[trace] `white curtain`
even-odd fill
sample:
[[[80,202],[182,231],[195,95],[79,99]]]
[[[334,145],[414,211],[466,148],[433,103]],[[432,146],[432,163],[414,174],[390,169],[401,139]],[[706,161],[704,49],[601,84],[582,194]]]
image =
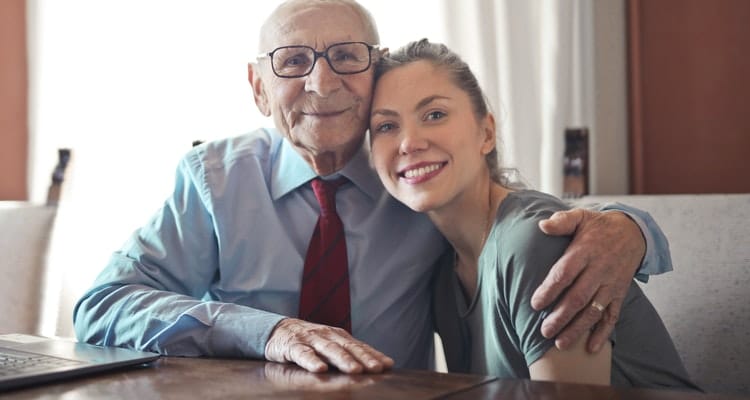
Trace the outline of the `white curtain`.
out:
[[[219,0],[28,0],[31,106],[31,200],[43,201],[58,147],[71,147],[73,154],[68,170],[49,255],[41,334],[72,336],[72,305],[108,261],[109,255],[157,209],[172,187],[174,168],[193,140],[232,136],[272,123],[257,114],[246,78],[246,61],[260,51],[256,47],[259,24],[280,1]],[[589,124],[589,60],[590,0],[468,0],[361,0],[378,21],[382,45],[393,48],[423,37],[446,43],[464,56],[479,77],[500,121],[505,165],[518,167],[531,186],[557,194],[561,193],[562,134],[564,126]]]
[[[593,72],[592,51],[592,0],[467,0],[463,1],[443,0],[447,15],[454,17],[447,20],[448,38],[447,43],[451,48],[458,49],[477,75],[495,111],[501,140],[503,165],[518,168],[522,176],[532,188],[558,195],[562,194],[562,161],[564,149],[564,131],[566,127],[593,126],[592,103]]]

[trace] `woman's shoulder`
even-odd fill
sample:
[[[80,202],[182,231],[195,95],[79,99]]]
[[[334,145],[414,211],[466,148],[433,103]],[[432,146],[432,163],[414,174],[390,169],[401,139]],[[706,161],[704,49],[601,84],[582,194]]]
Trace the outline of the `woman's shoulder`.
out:
[[[558,198],[549,194],[532,190],[523,190],[519,191],[509,192],[505,199],[501,203],[498,210],[495,223],[496,230],[501,231],[502,234],[508,234],[508,231],[535,236],[539,233],[543,234],[538,228],[539,221],[549,218],[555,212],[570,209],[568,205]]]
[[[550,194],[534,190],[522,190],[510,192],[501,204],[501,213],[504,207],[506,212],[512,213],[518,217],[525,219],[544,219],[548,216],[557,211],[570,209],[570,206],[560,199]]]
[[[531,190],[524,190],[509,193],[500,206],[493,230],[490,238],[497,247],[498,264],[506,267],[524,265],[533,265],[546,272],[562,253],[572,239],[567,236],[548,236],[539,227],[539,221],[549,218],[556,211],[565,210],[569,208],[563,201],[549,194]]]

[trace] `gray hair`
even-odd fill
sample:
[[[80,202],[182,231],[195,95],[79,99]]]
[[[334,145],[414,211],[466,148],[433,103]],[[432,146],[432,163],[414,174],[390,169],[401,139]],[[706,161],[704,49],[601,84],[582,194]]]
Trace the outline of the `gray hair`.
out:
[[[427,38],[417,41],[411,42],[386,56],[376,65],[375,74],[376,81],[385,73],[399,67],[418,61],[424,60],[446,71],[455,85],[466,93],[470,99],[475,117],[479,120],[488,115],[490,111],[487,99],[478,82],[476,77],[464,60],[456,53],[443,44],[429,42]],[[515,189],[525,187],[518,175],[518,171],[513,168],[500,168],[497,148],[494,149],[485,156],[491,179],[502,186]]]

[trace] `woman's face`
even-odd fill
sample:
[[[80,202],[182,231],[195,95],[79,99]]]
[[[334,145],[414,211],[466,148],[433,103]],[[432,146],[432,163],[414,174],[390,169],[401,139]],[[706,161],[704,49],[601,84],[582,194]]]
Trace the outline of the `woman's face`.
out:
[[[495,147],[494,120],[490,114],[478,120],[473,110],[470,99],[465,91],[455,85],[446,71],[426,61],[418,61],[391,70],[380,78],[375,89],[370,120],[371,145],[373,161],[379,176],[387,190],[396,198],[414,210],[422,212],[434,210],[449,204],[466,190],[475,190],[479,178],[489,179],[484,157]]]

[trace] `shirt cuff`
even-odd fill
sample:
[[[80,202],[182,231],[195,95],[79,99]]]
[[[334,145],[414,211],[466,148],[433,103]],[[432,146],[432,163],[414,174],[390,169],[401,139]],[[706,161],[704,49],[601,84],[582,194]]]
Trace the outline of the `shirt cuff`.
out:
[[[211,347],[221,354],[243,358],[250,358],[261,359],[265,358],[265,346],[273,330],[280,321],[289,317],[273,313],[258,310],[243,306],[228,303],[225,308],[221,310],[214,322],[210,337]]]
[[[668,240],[649,213],[623,204],[618,202],[604,204],[600,209],[603,211],[618,211],[623,213],[636,223],[639,227],[646,243],[646,251],[639,268],[636,272],[635,278],[642,282],[648,282],[649,276],[672,271],[673,267],[669,247]]]

